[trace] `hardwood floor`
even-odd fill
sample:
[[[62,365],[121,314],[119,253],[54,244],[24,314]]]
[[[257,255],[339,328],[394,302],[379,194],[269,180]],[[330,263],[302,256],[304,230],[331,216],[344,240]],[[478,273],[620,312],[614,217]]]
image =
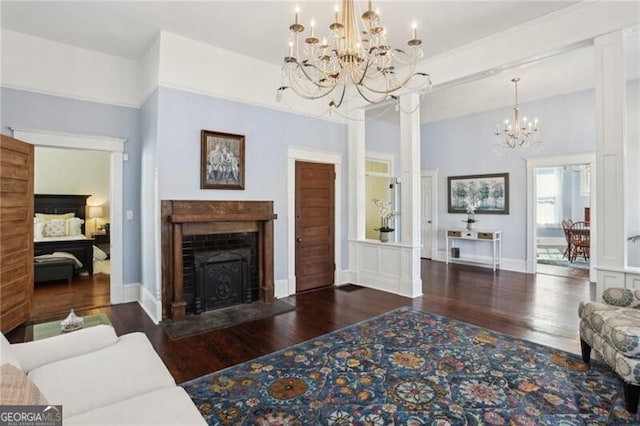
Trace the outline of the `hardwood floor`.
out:
[[[545,264],[537,263],[537,272],[542,274],[562,276],[562,277],[584,279],[589,279],[589,269],[588,269],[560,266]]]
[[[31,317],[33,322],[42,322],[57,318],[68,313],[71,308],[77,311],[110,305],[110,275],[96,274],[92,276],[76,276],[70,283],[65,280],[37,284],[34,291],[34,305]]]
[[[172,341],[160,326],[154,325],[137,302],[79,311],[83,315],[104,311],[109,316],[118,334],[140,331],[147,335],[178,383],[281,349],[402,306],[412,306],[542,344],[579,354],[578,323],[577,307],[580,301],[592,299],[594,285],[587,280],[540,274],[530,275],[506,271],[493,272],[488,269],[443,263],[422,259],[423,296],[411,299],[366,288],[351,291],[329,288],[286,298],[297,306],[295,311],[237,326]],[[22,326],[7,336],[12,342],[24,340],[26,327]]]

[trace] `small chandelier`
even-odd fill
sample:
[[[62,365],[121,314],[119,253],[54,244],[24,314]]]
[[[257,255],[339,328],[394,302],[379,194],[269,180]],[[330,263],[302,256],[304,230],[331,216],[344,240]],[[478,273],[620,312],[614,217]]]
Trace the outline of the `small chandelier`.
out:
[[[500,125],[496,125],[495,135],[497,138],[496,147],[496,151],[505,150],[514,150],[519,149],[524,150],[533,147],[541,147],[541,142],[537,141],[538,131],[538,119],[536,118],[532,121],[528,121],[525,116],[520,121],[520,112],[518,102],[518,83],[521,79],[516,77],[511,80],[515,86],[515,104],[513,108],[513,120],[512,124],[507,118],[504,122],[504,126],[500,130]]]
[[[398,97],[391,95],[403,87],[409,88],[408,83],[417,76],[424,80],[413,89],[431,84],[429,73],[414,72],[418,61],[422,57],[421,40],[416,37],[416,23],[413,24],[412,38],[407,42],[408,47],[407,51],[391,47],[387,44],[386,29],[382,26],[379,11],[374,11],[370,0],[367,10],[361,17],[363,31],[359,30],[355,12],[354,0],[342,0],[342,19],[339,21],[339,7],[335,7],[335,21],[329,25],[330,35],[321,41],[315,34],[315,21],[311,21],[309,34],[305,37],[303,33],[305,28],[299,21],[299,9],[296,7],[295,20],[289,28],[288,54],[284,59],[283,68],[283,83],[278,89],[277,99],[281,100],[285,90],[290,88],[300,97],[311,100],[328,97],[330,108],[339,108],[345,99],[348,86],[353,86],[362,99],[369,103],[375,103]],[[397,75],[400,68],[404,71],[401,78]]]

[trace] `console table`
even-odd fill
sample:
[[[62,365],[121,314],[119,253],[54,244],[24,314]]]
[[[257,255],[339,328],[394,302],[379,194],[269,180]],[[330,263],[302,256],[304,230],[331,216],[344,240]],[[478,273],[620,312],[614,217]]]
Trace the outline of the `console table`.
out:
[[[471,230],[447,229],[446,248],[446,263],[453,262],[476,263],[492,265],[493,272],[499,267],[502,255],[501,234],[501,230]],[[488,261],[473,258],[469,258],[462,255],[459,257],[453,257],[451,248],[455,248],[455,243],[460,240],[481,243],[490,243],[492,246],[492,258]]]

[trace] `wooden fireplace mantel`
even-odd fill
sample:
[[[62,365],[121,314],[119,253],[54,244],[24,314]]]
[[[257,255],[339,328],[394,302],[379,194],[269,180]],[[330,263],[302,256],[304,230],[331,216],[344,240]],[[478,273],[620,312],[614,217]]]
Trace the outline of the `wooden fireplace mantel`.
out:
[[[272,214],[263,215],[259,214],[244,214],[237,214],[230,218],[228,215],[213,214],[209,215],[205,214],[189,215],[170,215],[169,220],[173,223],[184,223],[207,222],[226,222],[249,221],[268,221],[276,219],[278,215]]]
[[[161,204],[162,236],[162,269],[163,319],[184,320],[186,313],[186,304],[183,291],[183,258],[182,254],[183,236],[241,232],[258,232],[258,258],[260,301],[271,302],[274,296],[273,222],[278,217],[273,212],[273,201],[213,201],[163,200]]]

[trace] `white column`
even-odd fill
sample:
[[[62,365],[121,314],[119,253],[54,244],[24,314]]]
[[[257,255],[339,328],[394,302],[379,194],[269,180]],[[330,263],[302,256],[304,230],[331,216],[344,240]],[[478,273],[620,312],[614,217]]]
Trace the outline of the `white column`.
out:
[[[596,192],[595,233],[592,232],[592,247],[595,247],[596,271],[596,297],[600,299],[603,289],[610,287],[625,287],[625,252],[626,248],[625,231],[624,155],[625,137],[625,106],[624,47],[622,31],[617,31],[594,39],[595,58],[596,143]]]
[[[365,239],[365,122],[365,113],[363,109],[350,111],[350,116],[356,116],[358,120],[349,120],[347,124],[348,190],[348,205],[346,210],[348,214],[348,239],[349,267],[351,274],[350,282],[364,284],[360,263],[361,253],[359,241]]]
[[[349,111],[349,113],[353,120],[349,120],[347,125],[348,137],[348,161],[349,179],[348,183],[349,197],[349,219],[348,223],[349,227],[349,239],[354,240],[361,240],[365,238],[365,111],[362,109]]]
[[[400,293],[416,297],[422,294],[422,289],[420,255],[421,240],[420,211],[420,184],[421,172],[420,163],[421,159],[420,150],[420,96],[414,92],[400,96],[400,135],[401,147],[400,151],[401,183],[401,208],[400,212],[401,228],[401,243],[404,247],[403,254],[406,258],[401,263],[409,267],[404,272],[409,275],[401,281],[401,285],[409,287],[400,289]]]

